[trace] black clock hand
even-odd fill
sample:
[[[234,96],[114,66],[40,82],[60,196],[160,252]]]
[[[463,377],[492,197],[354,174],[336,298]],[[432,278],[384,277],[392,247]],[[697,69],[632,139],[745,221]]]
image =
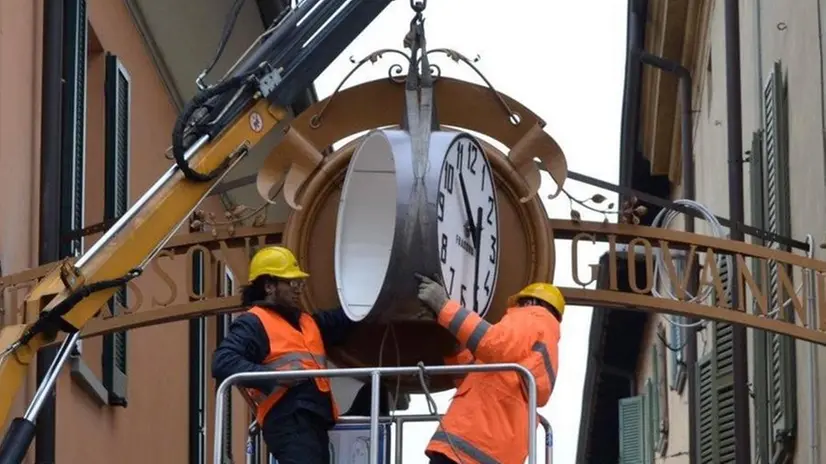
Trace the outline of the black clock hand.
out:
[[[473,216],[468,197],[466,187],[463,176],[460,169],[458,174],[466,216],[467,216],[467,220],[470,226],[471,237],[472,237],[474,247],[478,248],[478,244],[476,241],[477,232],[476,231],[477,227],[474,223]]]
[[[481,243],[481,227],[483,210],[482,207],[478,207],[477,210],[476,223],[478,226],[474,240],[475,244],[475,260],[474,283],[474,311],[478,313],[479,312],[478,303],[479,279],[479,272],[481,251],[479,247]]]

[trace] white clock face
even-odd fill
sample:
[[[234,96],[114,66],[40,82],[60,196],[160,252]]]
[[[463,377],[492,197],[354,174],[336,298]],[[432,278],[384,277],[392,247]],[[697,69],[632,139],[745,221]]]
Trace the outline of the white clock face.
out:
[[[439,253],[445,285],[450,298],[466,308],[484,316],[490,305],[497,277],[499,252],[498,227],[498,205],[491,167],[479,142],[466,134],[455,139],[447,150],[441,170],[437,203],[438,232],[439,236]]]

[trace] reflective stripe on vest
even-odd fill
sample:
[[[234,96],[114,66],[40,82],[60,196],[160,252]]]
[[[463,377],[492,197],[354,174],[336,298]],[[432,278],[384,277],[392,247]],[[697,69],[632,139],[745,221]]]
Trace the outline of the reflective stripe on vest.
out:
[[[312,381],[315,379],[309,378],[298,378],[294,379],[282,379],[276,380],[277,384],[270,392],[266,393],[256,389],[248,389],[249,394],[259,409],[256,416],[260,416],[259,423],[263,426],[263,418],[272,406],[276,404],[281,397],[286,393],[290,386],[297,382],[307,380]],[[314,354],[307,352],[291,352],[283,355],[271,362],[264,365],[276,371],[289,371],[306,370],[302,362],[307,361],[311,361],[317,365],[316,369],[322,369],[326,367],[327,360],[325,355],[318,354]]]
[[[481,464],[501,464],[497,460],[477,448],[472,444],[464,439],[454,434],[449,433],[440,429],[435,432],[432,438],[432,440],[444,443],[451,449],[455,448],[454,452],[458,451],[466,455]]]
[[[538,341],[533,344],[532,349],[533,351],[537,352],[541,355],[545,369],[549,379],[551,389],[552,391],[555,385],[556,376],[550,357],[547,346],[544,342]]]

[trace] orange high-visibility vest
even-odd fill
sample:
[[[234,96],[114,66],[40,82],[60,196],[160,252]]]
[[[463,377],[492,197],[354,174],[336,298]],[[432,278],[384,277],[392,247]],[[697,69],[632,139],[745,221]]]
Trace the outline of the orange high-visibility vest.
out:
[[[269,352],[263,363],[274,370],[310,370],[326,368],[326,353],[321,334],[312,316],[306,313],[300,315],[299,323],[301,330],[297,330],[281,316],[275,312],[259,307],[253,307],[248,312],[257,316],[263,325],[269,340]],[[281,399],[295,380],[289,381],[281,380],[269,394],[250,387],[247,391],[257,406],[256,421],[263,426],[264,419],[273,406]],[[334,421],[338,418],[339,411],[331,392],[329,378],[315,377],[314,382],[321,392],[330,393]]]
[[[467,374],[458,384],[456,392],[440,425],[427,447],[427,451],[441,453],[455,461],[467,464],[522,464],[528,454],[528,418],[526,389],[518,373],[510,372],[476,372]],[[537,406],[544,406],[549,400],[554,386],[558,364],[558,344],[560,337],[560,324],[547,309],[538,306],[510,308],[498,324],[490,324],[474,313],[461,307],[458,303],[449,301],[439,314],[438,323],[452,332],[465,349],[445,360],[446,364],[517,363],[529,369],[535,378],[537,390]]]

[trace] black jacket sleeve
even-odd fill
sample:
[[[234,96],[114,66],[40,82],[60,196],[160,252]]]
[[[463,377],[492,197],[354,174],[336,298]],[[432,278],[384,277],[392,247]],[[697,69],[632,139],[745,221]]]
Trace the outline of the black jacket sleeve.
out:
[[[270,371],[262,364],[269,352],[269,340],[263,325],[259,319],[253,314],[245,313],[234,319],[228,333],[215,350],[212,363],[212,375],[219,383],[235,373]],[[274,383],[273,379],[266,379],[242,382],[243,386],[259,389],[266,392]]]
[[[339,345],[345,342],[347,337],[355,326],[356,323],[349,319],[341,307],[329,310],[320,310],[312,315],[321,333],[325,347],[329,347]]]

